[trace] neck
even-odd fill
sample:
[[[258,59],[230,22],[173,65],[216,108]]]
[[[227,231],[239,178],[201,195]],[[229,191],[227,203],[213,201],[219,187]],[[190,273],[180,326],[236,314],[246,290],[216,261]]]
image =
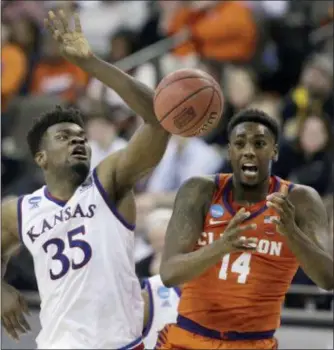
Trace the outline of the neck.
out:
[[[65,179],[59,176],[53,176],[55,175],[50,176],[49,174],[45,174],[45,181],[47,185],[48,190],[52,195],[54,197],[60,200],[66,201],[70,198],[71,198],[73,194],[78,186],[75,182],[70,180],[70,179],[67,175],[66,179]]]
[[[244,186],[236,181],[235,177],[233,177],[233,189],[232,193],[233,195],[233,200],[239,204],[247,204],[260,202],[264,200],[268,194],[270,181],[270,177],[268,177],[262,182],[256,186],[252,187],[248,187]]]

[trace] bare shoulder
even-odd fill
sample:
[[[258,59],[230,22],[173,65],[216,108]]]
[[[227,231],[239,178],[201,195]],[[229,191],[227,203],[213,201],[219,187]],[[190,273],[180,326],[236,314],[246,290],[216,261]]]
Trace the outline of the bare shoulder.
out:
[[[194,177],[187,180],[179,189],[175,199],[173,213],[166,232],[165,247],[162,262],[166,261],[172,256],[176,254],[185,253],[192,250],[203,229],[206,214],[212,201],[212,197],[216,188],[216,185],[213,177]]]
[[[17,225],[18,211],[17,213],[18,202],[19,198],[15,197],[16,198],[5,199],[2,203],[2,209],[1,207],[2,213],[2,228],[7,230],[14,231],[12,230],[17,231]]]
[[[303,185],[295,185],[294,187],[289,194],[289,198],[292,203],[296,208],[297,209],[301,208],[302,209],[306,207],[315,206],[319,206],[322,208],[320,209],[325,208],[322,200],[319,194],[316,190],[311,187]]]
[[[216,185],[213,176],[207,176],[203,177],[194,177],[187,180],[180,188],[177,194],[175,201],[175,207],[182,202],[182,205],[187,205],[192,207],[194,206],[203,207],[203,205],[209,204],[216,189]]]

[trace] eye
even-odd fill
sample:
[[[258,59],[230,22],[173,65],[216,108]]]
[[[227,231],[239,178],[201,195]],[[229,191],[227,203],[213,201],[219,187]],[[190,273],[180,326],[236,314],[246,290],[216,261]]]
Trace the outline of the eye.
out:
[[[238,148],[242,148],[244,146],[244,142],[240,140],[238,140],[234,142],[234,145]]]
[[[256,148],[261,148],[266,146],[266,142],[262,140],[257,140],[255,143]]]
[[[56,139],[60,141],[64,141],[68,139],[68,136],[64,134],[58,134],[57,136],[56,134]]]

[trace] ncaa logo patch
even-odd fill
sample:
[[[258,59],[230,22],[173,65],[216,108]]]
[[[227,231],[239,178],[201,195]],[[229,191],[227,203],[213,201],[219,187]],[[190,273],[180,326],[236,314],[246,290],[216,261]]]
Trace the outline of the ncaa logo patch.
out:
[[[223,216],[225,211],[223,207],[221,205],[215,204],[210,207],[210,213],[213,218],[219,218]]]
[[[40,196],[33,196],[35,197],[31,197],[28,201],[28,202],[31,206],[30,209],[38,208],[39,207],[39,203],[42,199],[42,197]]]
[[[157,291],[158,295],[161,299],[167,299],[169,296],[170,292],[169,288],[168,288],[164,286],[160,286]]]

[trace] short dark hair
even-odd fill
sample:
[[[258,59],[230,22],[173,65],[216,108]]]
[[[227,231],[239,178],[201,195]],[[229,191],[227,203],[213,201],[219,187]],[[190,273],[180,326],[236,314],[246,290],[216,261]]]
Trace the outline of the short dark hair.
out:
[[[263,111],[256,109],[246,109],[241,111],[232,117],[228,124],[227,131],[229,139],[234,128],[238,125],[245,122],[252,122],[261,124],[265,126],[273,133],[276,144],[279,140],[280,134],[280,128],[278,122],[275,118],[270,116]]]
[[[42,114],[40,117],[36,118],[31,128],[28,132],[27,137],[27,141],[32,155],[35,156],[40,149],[41,141],[47,129],[51,126],[60,123],[64,123],[64,122],[76,124],[83,128],[84,124],[83,117],[81,113],[78,109],[71,108],[65,109],[60,106],[56,106],[55,110]]]

